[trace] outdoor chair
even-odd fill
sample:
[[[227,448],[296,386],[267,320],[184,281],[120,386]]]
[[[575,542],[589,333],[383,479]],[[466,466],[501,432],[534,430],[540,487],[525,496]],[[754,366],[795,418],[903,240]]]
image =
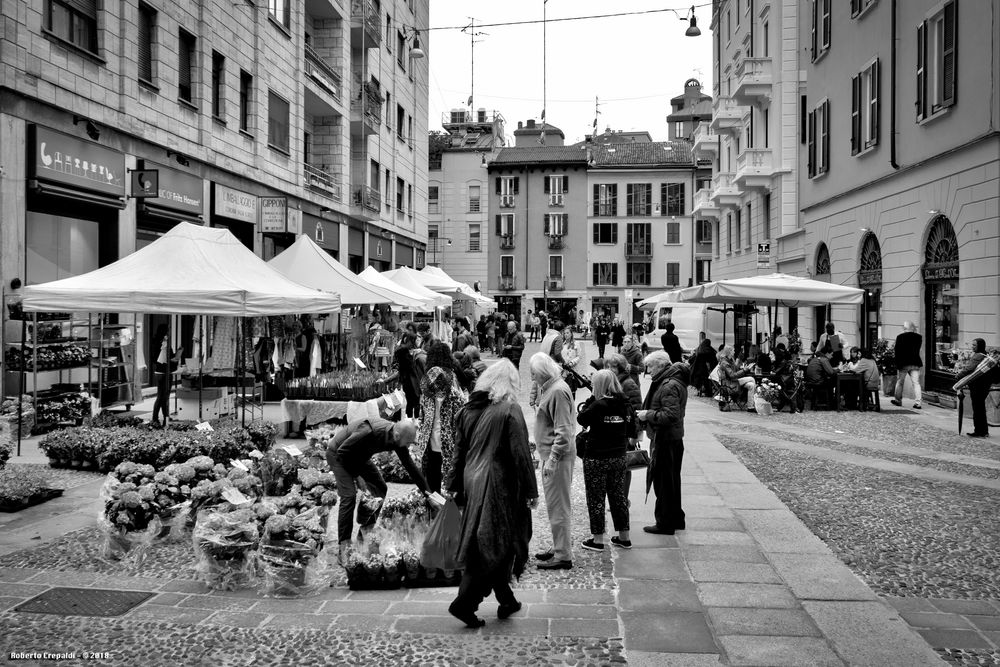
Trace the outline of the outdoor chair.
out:
[[[734,407],[740,410],[745,410],[747,407],[748,396],[746,390],[742,387],[735,390],[724,387],[717,382],[712,381],[712,386],[713,396],[717,397],[721,397],[720,404],[720,409],[725,410],[722,406],[728,406],[730,410]]]
[[[826,409],[831,409],[834,407],[833,398],[833,390],[829,385],[805,383],[805,399],[809,401],[811,410]]]
[[[860,399],[860,409],[863,411],[868,411],[872,406],[875,412],[880,412],[880,387],[875,388],[865,388],[862,392]]]

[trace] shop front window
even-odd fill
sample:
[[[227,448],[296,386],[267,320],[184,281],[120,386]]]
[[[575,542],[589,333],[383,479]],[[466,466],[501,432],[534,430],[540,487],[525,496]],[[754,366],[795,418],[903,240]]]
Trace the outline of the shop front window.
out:
[[[925,262],[923,268],[923,277],[925,285],[925,313],[926,319],[925,334],[925,365],[929,373],[927,381],[928,387],[934,389],[947,389],[954,381],[953,373],[957,348],[961,347],[961,326],[959,306],[959,265],[958,244],[951,222],[944,215],[939,215],[932,221],[925,251]]]
[[[877,238],[874,234],[869,232],[865,237],[862,246],[860,261],[859,280],[859,287],[865,291],[860,314],[862,341],[862,347],[871,348],[879,340],[880,323],[880,314],[882,283],[882,266],[880,246]]]

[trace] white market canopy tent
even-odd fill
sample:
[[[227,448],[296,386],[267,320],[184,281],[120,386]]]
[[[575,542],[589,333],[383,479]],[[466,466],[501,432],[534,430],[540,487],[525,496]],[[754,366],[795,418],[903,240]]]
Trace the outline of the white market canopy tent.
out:
[[[415,293],[435,307],[449,307],[453,301],[451,296],[433,290],[425,286],[417,276],[421,276],[420,272],[404,267],[399,269],[382,272],[382,276],[394,283],[405,288],[411,292]]]
[[[857,288],[780,273],[717,281],[679,290],[678,300],[682,302],[729,304],[755,303],[765,305],[771,303],[775,305],[789,307],[819,306],[829,304],[857,305],[863,302],[864,290]]]
[[[432,292],[433,299],[429,301],[425,294],[419,294],[393,281],[386,277],[371,266],[368,266],[358,275],[368,282],[386,291],[397,294],[403,299],[419,302],[420,305],[410,308],[403,309],[421,312],[430,312],[434,310],[436,303],[433,302],[440,296]]]
[[[333,312],[339,311],[341,302],[337,294],[310,288],[288,279],[249,250],[226,229],[205,227],[182,222],[151,244],[107,266],[79,276],[23,288],[23,307],[25,311],[73,311],[241,316]]]
[[[423,301],[408,298],[401,293],[393,292],[377,286],[355,274],[331,256],[306,235],[300,235],[291,246],[269,261],[268,265],[277,270],[290,279],[306,286],[339,294],[343,305],[382,304],[390,304],[403,309],[423,306]]]
[[[704,285],[699,285],[688,288],[676,289],[667,291],[646,298],[639,302],[636,306],[642,310],[655,310],[658,304],[662,303],[673,304],[683,302],[682,294],[686,294],[690,298],[694,298],[701,295]]]
[[[404,267],[407,273],[416,274],[421,283],[430,289],[435,291],[444,293],[461,292],[467,285],[451,278],[444,270],[439,267],[428,265],[419,271]]]

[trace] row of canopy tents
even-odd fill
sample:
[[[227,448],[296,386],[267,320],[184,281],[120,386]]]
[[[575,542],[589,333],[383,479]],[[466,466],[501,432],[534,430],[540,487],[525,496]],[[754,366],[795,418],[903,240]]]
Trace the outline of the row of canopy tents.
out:
[[[497,304],[432,266],[421,271],[405,268],[379,273],[370,266],[357,276],[307,237],[301,235],[291,247],[265,263],[225,229],[180,223],[155,242],[107,266],[88,273],[22,289],[23,307],[27,312],[57,311],[246,316],[304,313],[338,312],[342,306],[388,304],[401,311],[428,312],[451,305],[456,300],[469,300],[486,309]]]

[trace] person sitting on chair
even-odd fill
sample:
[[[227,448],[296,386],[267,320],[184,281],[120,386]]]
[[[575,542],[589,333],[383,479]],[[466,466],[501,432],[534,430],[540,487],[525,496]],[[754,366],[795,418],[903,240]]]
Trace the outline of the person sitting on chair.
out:
[[[718,355],[719,382],[724,394],[728,393],[730,397],[739,397],[745,388],[748,398],[752,397],[756,389],[756,382],[749,370],[736,370],[735,351],[733,347],[726,345]],[[749,402],[747,410],[751,412],[756,411]]]
[[[781,411],[787,404],[793,414],[798,410],[795,399],[795,365],[790,357],[783,344],[779,344],[773,351],[774,357],[771,379],[782,387],[782,391],[778,398],[779,402],[776,410]]]
[[[806,384],[815,392],[823,392],[828,399],[828,403],[832,403],[832,393],[837,373],[829,361],[833,352],[832,347],[828,342],[820,349],[809,360],[805,373]]]

